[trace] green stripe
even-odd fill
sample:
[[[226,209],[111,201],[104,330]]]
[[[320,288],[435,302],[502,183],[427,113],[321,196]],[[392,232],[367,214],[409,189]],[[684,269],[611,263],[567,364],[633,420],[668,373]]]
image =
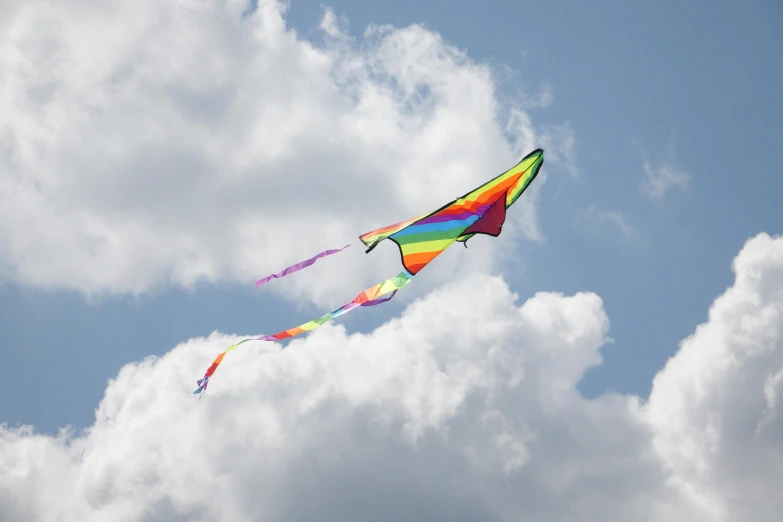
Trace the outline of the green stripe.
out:
[[[411,234],[393,238],[401,245],[407,245],[413,243],[454,239],[460,236],[468,227],[464,226],[460,226],[460,227],[448,230],[440,231],[426,232]]]

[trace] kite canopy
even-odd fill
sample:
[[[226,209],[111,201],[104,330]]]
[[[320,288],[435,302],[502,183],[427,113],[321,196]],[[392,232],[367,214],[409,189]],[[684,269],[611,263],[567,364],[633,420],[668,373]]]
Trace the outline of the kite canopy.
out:
[[[396,224],[365,233],[359,237],[369,252],[385,239],[390,239],[396,243],[400,250],[403,266],[412,274],[416,274],[455,241],[466,243],[474,234],[485,234],[495,237],[499,235],[506,216],[506,209],[514,203],[537,175],[543,163],[543,149],[538,149],[524,158],[515,166],[479,187],[459,198],[430,213]]]
[[[382,240],[390,239],[398,245],[404,270],[398,275],[365,290],[348,303],[329,312],[318,319],[272,335],[264,335],[254,339],[245,339],[229,347],[214,360],[203,377],[197,381],[199,388],[192,393],[200,394],[207,388],[209,380],[227,353],[243,343],[253,340],[274,341],[285,339],[316,328],[325,323],[358,307],[374,306],[389,301],[397,291],[407,285],[415,275],[455,241],[465,243],[476,234],[483,234],[495,237],[499,236],[506,218],[506,211],[521,195],[535,178],[543,164],[543,149],[536,149],[510,169],[472,191],[432,212],[399,223],[374,230],[358,236],[370,253]],[[284,277],[314,264],[318,259],[338,253],[351,245],[347,245],[339,249],[326,250],[313,257],[257,281],[255,285],[260,286],[273,279]]]

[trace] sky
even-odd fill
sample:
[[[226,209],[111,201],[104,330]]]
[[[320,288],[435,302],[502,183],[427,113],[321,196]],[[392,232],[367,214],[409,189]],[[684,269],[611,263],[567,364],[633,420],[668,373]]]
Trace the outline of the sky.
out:
[[[10,2],[0,4],[0,375],[0,518],[27,520],[281,520],[338,519],[573,520],[773,520],[783,509],[780,397],[783,392],[783,182],[774,169],[783,133],[782,6],[774,1],[736,2],[429,2],[196,1]],[[298,274],[255,288],[253,281],[328,248],[342,247],[366,231],[432,210],[499,173],[539,146],[546,152],[541,174],[510,211],[500,238],[479,237],[445,252],[387,305],[354,312],[281,346],[246,344],[226,357],[202,401],[189,395],[214,356],[240,338],[280,331],[317,317],[400,270],[394,244],[383,244],[368,255],[355,246]]]

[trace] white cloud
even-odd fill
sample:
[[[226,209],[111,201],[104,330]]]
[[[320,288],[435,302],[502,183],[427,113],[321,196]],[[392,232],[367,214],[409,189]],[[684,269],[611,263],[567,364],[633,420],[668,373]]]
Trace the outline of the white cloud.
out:
[[[601,362],[600,350],[610,327],[599,297],[588,292],[570,296],[541,292],[519,306],[501,279],[474,275],[433,292],[372,333],[347,335],[341,326],[327,326],[289,344],[284,352],[269,346],[246,346],[230,354],[201,402],[187,396],[194,381],[215,354],[235,338],[218,334],[185,342],[161,358],[128,365],[109,384],[93,425],[84,433],[53,437],[4,428],[0,432],[0,518],[28,520],[324,520],[504,520],[667,521],[676,520],[773,522],[783,509],[780,401],[768,400],[781,390],[775,377],[783,366],[783,239],[761,235],[749,241],[734,262],[736,281],[713,305],[707,322],[699,326],[657,376],[648,402],[614,393],[588,401],[575,388],[587,369]]]
[[[678,165],[674,144],[674,140],[672,137],[666,156],[655,165],[646,156],[643,165],[645,178],[639,185],[651,198],[658,199],[662,198],[668,191],[674,188],[686,189],[690,185],[691,179],[690,174]]]
[[[783,238],[761,234],[748,242],[733,263],[737,281],[711,307],[708,321],[682,343],[679,351],[656,377],[650,398],[649,418],[655,432],[654,445],[673,473],[680,487],[699,499],[715,513],[714,520],[777,520],[783,512],[783,451],[779,442],[783,436],[783,420],[780,416],[781,404],[768,399],[783,387],[776,377],[783,369]]]
[[[508,168],[540,143],[533,124],[520,109],[499,104],[494,73],[423,27],[372,26],[358,39],[344,33],[346,22],[327,10],[322,23],[324,44],[315,45],[285,26],[283,3],[265,0],[252,15],[242,18],[246,1],[184,2],[153,0],[55,2],[5,2],[0,53],[0,276],[33,286],[76,289],[85,293],[140,292],[172,284],[189,286],[202,281],[247,283],[325,249],[338,246],[373,228],[398,221],[440,205]],[[391,247],[372,256],[345,254],[343,263],[321,263],[317,277],[295,277],[285,290],[325,305],[397,272],[399,259]],[[491,267],[496,240],[464,257],[447,252],[430,278],[435,282],[441,273]],[[503,242],[515,236],[514,227],[535,238],[535,190],[516,205]]]
[[[618,212],[600,209],[592,205],[577,213],[575,224],[576,228],[592,228],[601,223],[607,223],[627,239],[634,238],[638,233],[637,228],[629,222],[623,214]]]

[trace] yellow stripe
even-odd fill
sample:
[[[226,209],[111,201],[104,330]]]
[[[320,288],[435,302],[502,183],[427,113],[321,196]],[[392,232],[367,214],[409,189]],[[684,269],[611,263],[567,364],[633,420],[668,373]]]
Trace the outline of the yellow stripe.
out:
[[[457,239],[452,237],[451,239],[437,240],[406,244],[402,248],[404,255],[443,251]]]
[[[316,328],[320,325],[314,321],[310,321],[306,323],[299,326],[300,327],[297,327],[303,331],[308,331],[312,330]]]
[[[465,199],[472,201],[475,201],[481,194],[506,181],[511,177],[518,175],[522,172],[529,171],[522,177],[524,178],[529,177],[532,173],[532,166],[541,159],[541,154],[528,158],[528,159],[506,171],[497,178],[488,182],[467,195]]]

